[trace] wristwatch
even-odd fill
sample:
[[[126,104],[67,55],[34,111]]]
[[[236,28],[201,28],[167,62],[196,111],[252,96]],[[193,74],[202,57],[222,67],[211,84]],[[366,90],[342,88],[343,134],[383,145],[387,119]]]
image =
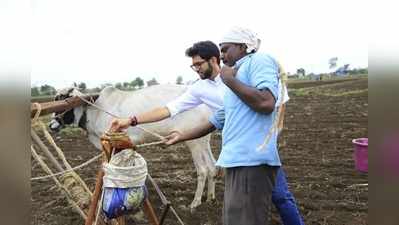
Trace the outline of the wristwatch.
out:
[[[130,126],[136,126],[138,124],[137,117],[135,116],[130,116],[129,118],[130,122]]]

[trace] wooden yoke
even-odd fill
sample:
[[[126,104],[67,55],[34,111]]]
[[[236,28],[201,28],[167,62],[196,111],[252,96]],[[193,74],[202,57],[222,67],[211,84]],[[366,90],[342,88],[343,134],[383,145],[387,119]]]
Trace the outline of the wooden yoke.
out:
[[[103,161],[109,162],[113,154],[114,154],[125,149],[135,149],[135,145],[133,143],[130,139],[126,132],[122,132],[110,133],[106,132],[101,138],[101,142],[104,155]],[[98,204],[102,190],[103,180],[104,173],[101,167],[97,174],[96,184],[89,210],[85,225],[92,225],[96,215],[95,214]],[[147,197],[144,201],[144,211],[147,215],[148,219],[152,225],[159,225],[158,219],[152,206]],[[118,225],[125,225],[125,218],[122,216],[117,218]]]
[[[78,96],[73,96],[75,97],[70,97],[66,99],[62,100],[48,102],[40,103],[39,102],[41,111],[40,112],[40,116],[46,115],[55,112],[62,112],[73,109],[75,107],[86,104],[85,102],[81,100]],[[83,98],[90,101],[94,101],[98,98],[98,94],[94,94],[96,95],[88,95],[81,98]],[[38,109],[36,105],[32,103],[31,106],[31,119],[35,115]]]

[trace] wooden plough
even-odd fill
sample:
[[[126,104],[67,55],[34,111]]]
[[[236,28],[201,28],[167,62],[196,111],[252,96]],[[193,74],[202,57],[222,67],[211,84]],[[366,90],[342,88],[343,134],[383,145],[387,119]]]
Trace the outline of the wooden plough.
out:
[[[85,225],[92,225],[96,209],[94,205],[96,206],[99,199],[99,194],[101,191],[102,173],[101,169],[97,175],[97,180],[94,192],[91,192],[85,183],[69,164],[60,148],[56,144],[47,130],[43,122],[41,122],[39,117],[52,113],[59,113],[64,112],[78,106],[86,104],[81,98],[89,101],[93,101],[97,99],[99,95],[91,95],[83,97],[71,97],[63,100],[40,103],[31,103],[31,117],[32,121],[31,136],[32,140],[31,151],[33,158],[38,161],[42,168],[48,175],[47,177],[52,179],[60,189],[74,209],[80,214],[85,221]],[[151,225],[163,225],[169,209],[176,217],[180,225],[185,225],[151,176],[148,173],[148,180],[154,188],[159,196],[163,205],[165,206],[160,219],[158,219],[148,198],[144,202],[144,210]],[[44,134],[48,141],[56,151],[58,158],[62,160],[62,165],[47,147],[37,134],[33,127],[38,125],[42,129]],[[71,178],[69,183],[75,183],[74,191],[69,190],[64,183],[66,178],[61,181],[56,177],[57,173],[63,173],[68,175],[67,177]],[[33,144],[35,144],[46,156],[58,172],[52,171],[45,163],[37,152]],[[112,225],[125,225],[125,221],[124,217],[120,217],[116,221],[112,221]],[[107,225],[103,220],[99,220],[98,224],[103,225]],[[95,160],[100,156],[97,156],[91,160]],[[84,200],[76,198],[82,198],[83,195]],[[87,201],[91,202],[90,205]]]

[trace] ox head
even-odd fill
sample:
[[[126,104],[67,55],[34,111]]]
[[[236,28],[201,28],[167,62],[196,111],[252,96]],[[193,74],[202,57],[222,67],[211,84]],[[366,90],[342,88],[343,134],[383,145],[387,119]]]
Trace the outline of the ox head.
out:
[[[67,125],[74,125],[79,126],[83,128],[85,128],[86,117],[86,113],[84,108],[83,106],[79,106],[72,109],[63,111],[61,112],[54,113],[52,114],[52,118],[49,124],[49,128],[53,131],[57,132],[61,129]],[[80,93],[79,92],[76,87],[72,87],[70,88],[66,88],[59,91],[57,93],[55,96],[54,101],[62,100],[66,99],[70,97],[76,96]]]

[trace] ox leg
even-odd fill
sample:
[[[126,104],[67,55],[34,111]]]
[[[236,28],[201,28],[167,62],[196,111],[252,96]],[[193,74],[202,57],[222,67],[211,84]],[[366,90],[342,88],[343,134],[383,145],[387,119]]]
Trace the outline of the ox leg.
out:
[[[206,163],[204,159],[204,156],[203,151],[207,150],[203,147],[203,143],[202,141],[197,139],[198,140],[188,141],[186,143],[192,154],[193,161],[197,172],[197,186],[193,201],[190,205],[190,207],[191,211],[192,211],[201,204],[201,199],[205,185],[206,180],[208,172],[207,170]]]
[[[215,167],[216,162],[212,153],[210,143],[210,135],[209,135],[204,138],[204,139],[206,147],[206,151],[202,152],[207,155],[204,157],[207,168],[208,174],[208,183],[207,202],[213,201],[215,198],[215,186],[216,182],[215,179],[217,175],[218,172],[216,166]]]

